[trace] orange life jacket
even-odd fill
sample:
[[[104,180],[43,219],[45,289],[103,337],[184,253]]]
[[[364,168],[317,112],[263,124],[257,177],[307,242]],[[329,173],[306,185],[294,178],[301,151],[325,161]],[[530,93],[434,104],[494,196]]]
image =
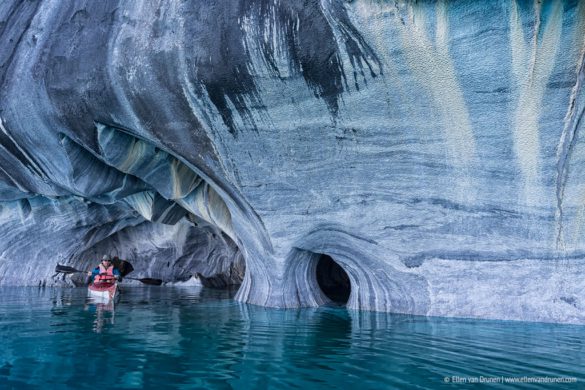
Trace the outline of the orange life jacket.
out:
[[[115,266],[111,265],[106,269],[100,262],[99,266],[99,270],[101,272],[95,277],[94,282],[95,283],[111,283],[113,282],[115,277],[113,273],[114,267]]]

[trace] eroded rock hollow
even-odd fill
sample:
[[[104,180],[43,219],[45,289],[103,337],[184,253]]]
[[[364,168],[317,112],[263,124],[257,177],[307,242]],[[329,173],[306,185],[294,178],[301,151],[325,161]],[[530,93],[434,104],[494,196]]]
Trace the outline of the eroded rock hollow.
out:
[[[57,285],[78,283],[53,273],[56,262],[89,269],[104,252],[131,260],[137,276],[157,277],[172,283],[197,278],[215,286],[241,284],[236,299],[255,304],[285,308],[323,305],[333,300],[350,308],[428,315],[585,323],[585,144],[583,136],[585,103],[585,3],[580,1],[380,1],[362,0],[101,1],[36,2],[15,0],[0,2],[0,285]]]

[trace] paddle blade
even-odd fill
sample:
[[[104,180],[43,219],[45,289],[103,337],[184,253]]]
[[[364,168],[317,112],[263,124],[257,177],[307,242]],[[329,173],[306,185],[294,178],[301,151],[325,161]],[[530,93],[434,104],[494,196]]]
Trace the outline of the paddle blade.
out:
[[[84,271],[80,271],[72,267],[60,265],[58,263],[55,269],[55,272],[60,273],[67,273],[65,274],[74,273],[80,273]]]
[[[144,284],[160,286],[161,285],[163,281],[160,279],[146,278],[137,279]]]
[[[134,269],[132,265],[128,261],[116,258],[112,261],[112,265],[119,270],[121,276],[123,277],[127,275],[133,271]]]

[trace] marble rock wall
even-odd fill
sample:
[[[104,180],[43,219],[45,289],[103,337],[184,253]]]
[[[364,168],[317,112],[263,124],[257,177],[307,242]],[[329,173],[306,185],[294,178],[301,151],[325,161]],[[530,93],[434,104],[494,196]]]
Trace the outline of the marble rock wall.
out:
[[[351,287],[348,308],[428,315],[585,323],[585,169],[585,119],[585,2],[574,0],[417,1],[343,0],[99,1],[36,2],[9,0],[0,5],[0,284],[34,285],[51,280],[53,264],[64,259],[77,266],[108,249],[135,259],[142,269],[176,282],[194,272],[235,281],[245,271],[237,300],[273,307],[319,306],[329,301],[318,286],[317,265],[321,255],[329,256],[346,271]]]

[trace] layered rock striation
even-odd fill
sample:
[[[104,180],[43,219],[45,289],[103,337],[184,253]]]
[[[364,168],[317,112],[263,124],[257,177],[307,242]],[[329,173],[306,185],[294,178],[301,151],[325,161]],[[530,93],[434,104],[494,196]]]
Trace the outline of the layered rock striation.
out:
[[[314,0],[306,1],[248,0],[189,2],[78,1],[64,2],[7,1],[0,8],[0,285],[51,285],[71,282],[52,273],[56,262],[89,268],[104,251],[130,259],[138,274],[178,282],[196,276],[222,284],[241,283],[238,300],[273,307],[317,306],[339,299],[350,308],[428,315],[585,323],[585,194],[583,120],[585,109],[585,1],[432,1]]]

